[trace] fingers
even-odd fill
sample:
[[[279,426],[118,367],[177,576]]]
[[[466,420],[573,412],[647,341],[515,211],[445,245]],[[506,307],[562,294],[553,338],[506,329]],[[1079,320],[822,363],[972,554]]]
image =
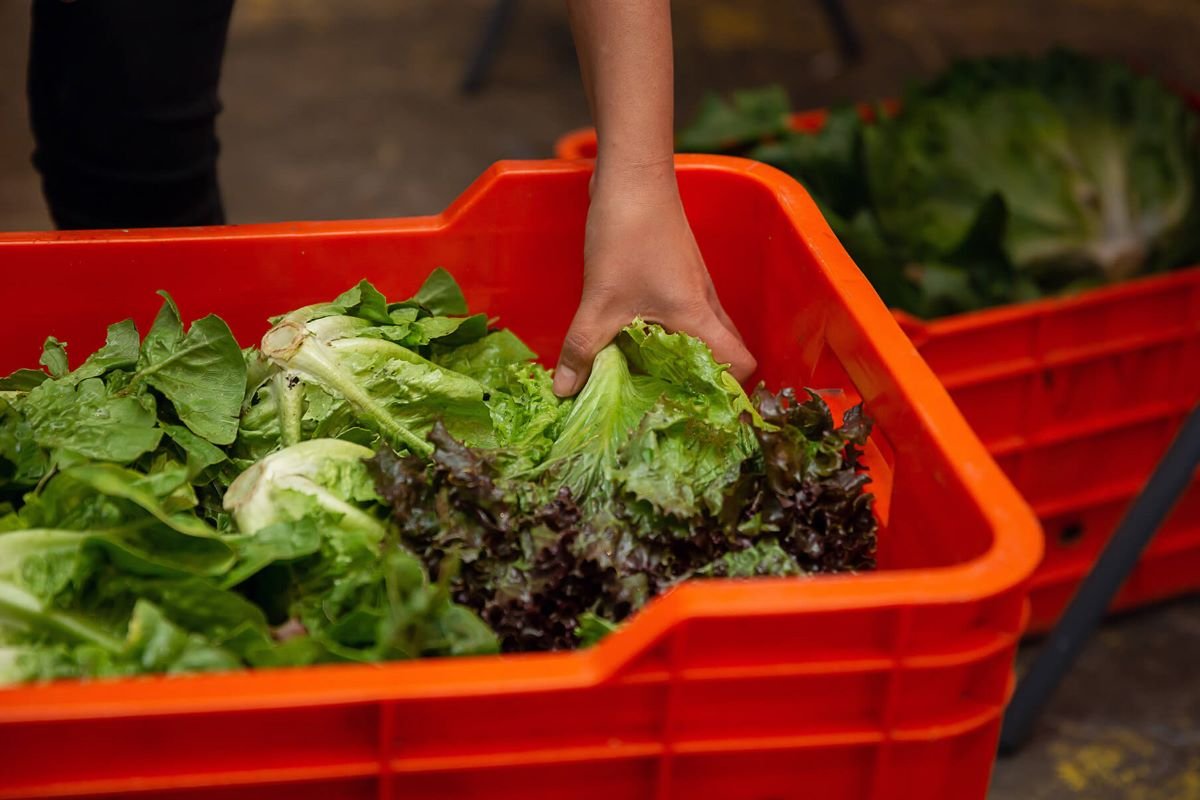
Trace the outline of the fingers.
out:
[[[622,327],[622,323],[612,323],[585,304],[579,308],[566,335],[554,375],[553,392],[560,397],[574,396],[586,383],[596,354],[613,339]]]
[[[757,367],[757,362],[730,323],[726,324],[715,311],[700,325],[682,326],[686,330],[709,345],[716,362],[730,364],[730,372],[740,383],[751,376]]]
[[[710,304],[721,323],[735,335],[742,340],[742,335],[736,325],[726,312],[714,293],[710,299]]]
[[[585,303],[578,311],[565,338],[553,382],[553,390],[560,398],[574,396],[586,384],[595,355],[610,342],[631,319],[613,319],[608,315],[596,312]],[[661,319],[661,323],[670,330],[682,330],[702,340],[710,347],[717,362],[729,364],[731,374],[741,383],[753,374],[757,366],[756,360],[747,348],[728,317],[719,307],[704,314],[699,320],[694,317],[681,320]]]
[[[737,354],[737,362],[731,358],[723,360],[717,352],[717,347],[705,338],[719,363],[731,363],[730,371],[739,382],[744,382],[757,368],[756,360],[746,347],[740,331],[724,309],[714,289],[708,295],[709,306],[719,322],[733,337],[743,354]]]

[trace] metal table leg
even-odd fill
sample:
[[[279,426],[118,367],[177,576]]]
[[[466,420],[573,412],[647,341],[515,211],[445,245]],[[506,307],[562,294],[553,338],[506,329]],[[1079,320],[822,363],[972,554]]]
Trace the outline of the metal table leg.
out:
[[[1190,415],[1127,513],[1041,649],[1026,675],[1020,680],[1003,722],[1000,743],[1001,754],[1014,753],[1027,741],[1041,711],[1103,617],[1116,593],[1134,568],[1140,555],[1189,484],[1200,462],[1200,405]]]
[[[504,35],[516,10],[517,0],[496,0],[489,12],[477,45],[473,52],[460,85],[462,93],[477,93],[485,82],[489,71],[503,41]]]

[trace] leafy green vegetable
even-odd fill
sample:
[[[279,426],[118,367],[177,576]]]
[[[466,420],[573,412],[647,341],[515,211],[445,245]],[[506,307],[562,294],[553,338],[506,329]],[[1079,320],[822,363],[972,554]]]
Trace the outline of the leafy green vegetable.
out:
[[[56,469],[91,460],[130,465],[161,451],[166,432],[192,466],[195,479],[225,458],[219,447],[235,439],[246,381],[246,361],[226,325],[214,316],[197,321],[185,335],[174,301],[164,293],[164,304],[144,342],[140,342],[136,327],[129,319],[109,326],[105,344],[70,372],[64,343],[49,336],[40,361],[50,374],[24,369],[4,379],[0,402],[0,497],[6,497],[6,490],[32,488]]]
[[[441,366],[473,377],[486,385],[493,385],[496,381],[487,379],[498,371],[503,373],[509,365],[519,365],[534,361],[536,355],[509,330],[503,329],[489,333],[473,342],[450,348],[440,346],[434,350],[433,360]]]
[[[626,359],[614,343],[603,349],[594,359],[592,375],[564,420],[562,432],[549,452],[549,465],[557,472],[556,479],[578,498],[611,496],[620,452],[630,433],[636,429],[642,418],[654,405],[665,388],[662,382],[651,376],[631,374]]]
[[[373,456],[372,450],[350,442],[330,439],[317,439],[292,445],[257,462],[231,483],[224,497],[225,508],[232,514],[242,532],[252,534],[277,523],[297,520],[315,510],[337,518],[338,527],[364,535],[378,543],[385,535],[385,527],[380,521],[363,511],[356,503],[370,502],[375,496],[371,479],[366,470],[366,460]]]
[[[441,368],[408,349],[391,342],[370,338],[346,338],[324,343],[307,328],[289,320],[272,329],[263,339],[262,351],[278,366],[323,389],[331,399],[325,415],[349,412],[381,436],[382,440],[393,447],[428,454],[429,448],[421,436],[442,416],[463,435],[478,438],[488,435],[491,421],[483,398],[484,388],[472,379]]]
[[[15,399],[11,401],[0,396],[0,498],[13,490],[35,485],[47,471],[49,462],[46,452],[40,448],[35,440],[32,426],[19,409],[20,402]]]
[[[228,460],[223,450],[209,440],[197,435],[187,428],[179,425],[161,424],[164,432],[184,452],[189,480],[195,480],[209,468],[223,463]]]
[[[51,336],[46,339],[43,349],[43,353],[39,361],[47,370],[52,378],[60,378],[66,376],[69,371],[69,366],[64,343]]]
[[[698,512],[702,502],[715,513],[720,509],[723,493],[738,476],[743,461],[753,453],[754,439],[742,415],[757,416],[744,392],[700,341],[682,334],[668,334],[659,327],[636,322],[596,357],[591,377],[563,421],[561,432],[549,452],[547,466],[587,509],[605,506],[618,484],[637,498],[665,512],[687,517]]]
[[[191,511],[190,498],[176,483],[158,482],[113,465],[96,463],[78,465],[54,476],[40,492],[30,496],[16,518],[21,527],[0,535],[0,576],[58,575],[43,586],[58,586],[65,574],[77,582],[90,548],[121,567],[138,574],[219,575],[233,565],[234,553],[230,546]]]
[[[438,365],[436,356],[479,343],[489,335],[485,315],[468,316],[462,292],[447,271],[438,269],[431,274],[415,297],[391,304],[370,283],[363,281],[331,302],[306,307],[274,319],[276,325],[263,337],[262,352],[270,367],[259,374],[249,402],[243,406],[241,436],[236,448],[252,459],[307,438],[349,438],[381,441],[400,449],[428,453],[430,447],[423,437],[439,417],[459,435],[473,441],[487,441],[492,433],[484,386],[470,376]]]
[[[121,646],[116,638],[99,625],[78,619],[68,613],[56,610],[33,594],[6,580],[0,580],[0,627],[23,632],[36,642],[44,637],[51,637],[70,643],[89,644],[110,652],[119,652]]]
[[[434,316],[451,316],[468,314],[468,307],[465,297],[458,285],[449,272],[442,268],[437,268],[430,275],[413,299],[414,302]]]
[[[838,105],[830,110],[819,133],[800,133],[789,129],[772,140],[763,141],[747,151],[746,156],[774,165],[787,172],[802,176],[806,187],[826,212],[851,217],[864,205],[867,189],[860,165],[861,153],[859,135],[863,123],[856,108]]]
[[[139,348],[139,336],[136,328],[131,320],[125,320],[109,327],[105,345],[88,357],[82,365],[70,375],[73,382],[77,383],[83,380],[100,377],[111,370],[133,367],[137,363]]]
[[[1055,53],[1039,61],[1000,59],[964,64],[923,91],[910,93],[901,116],[864,129],[864,154],[871,191],[881,226],[901,250],[921,259],[937,258],[962,246],[989,200],[998,196],[1007,220],[994,231],[1015,274],[1026,276],[1047,292],[1089,281],[1106,282],[1161,268],[1180,236],[1197,237],[1186,225],[1196,201],[1197,121],[1181,100],[1153,81],[1116,65]]]
[[[759,390],[756,410],[740,391],[720,380],[708,386],[713,420],[732,417],[724,451],[693,445],[703,423],[655,427],[653,410],[628,425],[613,406],[658,407],[680,386],[659,375],[656,396],[645,382],[631,389],[636,377],[618,346],[597,362],[577,405],[580,417],[567,420],[544,471],[514,471],[493,452],[464,446],[439,425],[429,435],[435,446],[431,464],[417,456],[399,457],[384,449],[373,462],[379,493],[389,502],[406,546],[423,555],[428,569],[444,580],[443,564],[456,565],[449,578],[457,601],[475,610],[496,631],[505,650],[561,649],[595,641],[653,596],[691,577],[744,577],[873,568],[875,521],[858,458],[870,428],[858,409],[848,412],[840,429],[817,394],[800,403],[789,390],[777,395]],[[699,344],[637,324],[624,334],[651,351],[662,341],[666,351]],[[653,429],[660,451],[645,457],[645,428]],[[702,383],[692,371],[671,366],[683,385]],[[726,469],[706,470],[717,463],[724,454]],[[671,364],[646,354],[644,363]]]
[[[29,392],[21,407],[35,443],[48,452],[55,463],[68,464],[87,458],[126,464],[155,449],[163,433],[158,427],[153,398],[146,396],[122,396],[110,392],[100,378],[89,378],[74,385],[70,375],[44,382]]]
[[[37,370],[24,368],[17,370],[10,375],[0,379],[0,393],[21,393],[29,391],[48,379],[47,373]]]
[[[195,321],[185,335],[176,305],[164,292],[164,304],[144,342],[137,362],[138,370],[131,380],[131,385],[143,381],[161,392],[172,404],[181,421],[195,434],[219,445],[232,443],[236,436],[245,383],[245,362],[241,351],[225,323],[212,315]]]
[[[706,96],[690,125],[679,133],[676,144],[680,150],[695,152],[722,152],[749,145],[761,140],[782,136],[787,133],[789,105],[787,94],[781,86],[771,86],[761,89],[734,92],[728,102],[713,94]]]
[[[759,392],[752,401],[698,340],[637,320],[601,353],[579,398],[561,401],[552,391],[552,374],[515,335],[470,312],[451,275],[437,269],[413,298],[392,302],[365,280],[334,299],[275,317],[259,348],[240,349],[225,324],[211,315],[186,327],[169,295],[144,340],[128,319],[110,326],[105,344],[71,372],[63,342],[47,339],[39,370],[21,370],[0,381],[0,682],[199,671],[565,648],[595,643],[657,594],[688,578],[799,574],[871,568],[875,526],[857,452],[870,428],[856,410],[837,428],[821,398]]]
[[[586,612],[580,615],[576,633],[581,647],[589,647],[597,643],[609,634],[615,631],[618,626],[614,623],[590,612]]]
[[[30,637],[31,643],[0,646],[0,682],[93,675],[107,676],[148,672],[187,672],[232,669],[241,663],[235,654],[211,643],[198,634],[189,633],[173,623],[150,601],[137,600],[129,617],[124,638],[119,637],[102,625],[56,610],[0,579],[0,630],[20,630]]]
[[[889,304],[927,318],[1081,289],[1196,262],[1200,257],[1200,124],[1184,100],[1159,84],[1120,65],[1058,50],[1041,57],[1003,57],[960,62],[935,80],[911,88],[894,116],[878,110],[872,124],[863,124],[854,108],[833,109],[822,131],[812,135],[778,130],[762,123],[761,107],[775,107],[778,89],[739,93],[731,107],[710,100],[700,118],[678,136],[683,149],[734,152],[771,163],[803,181],[849,252]],[[743,131],[742,136],[712,136],[715,118],[723,131]]]
[[[307,306],[279,317],[271,318],[274,324],[286,319],[291,319],[302,323],[333,316],[344,316],[360,319],[368,323],[389,325],[391,321],[385,297],[368,281],[363,280],[354,287],[341,294],[331,302]]]

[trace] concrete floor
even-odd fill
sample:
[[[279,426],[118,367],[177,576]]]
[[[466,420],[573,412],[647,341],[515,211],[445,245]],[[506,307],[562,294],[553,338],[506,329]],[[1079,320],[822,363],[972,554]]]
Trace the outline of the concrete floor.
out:
[[[1061,797],[1094,800],[1194,800],[1200,797],[1200,684],[1195,666],[1200,655],[1200,598],[1192,597],[1119,617],[1108,622],[1093,640],[1047,709],[1029,746],[1016,756],[998,761],[989,797],[999,800],[1056,800]],[[1039,645],[1035,643],[1022,649],[1020,662],[1027,665]]]
[[[233,222],[395,216],[438,211],[495,159],[544,157],[558,134],[588,121],[560,0],[524,0],[486,92],[468,100],[456,94],[457,79],[488,0],[407,0],[239,0],[225,66],[222,173],[228,214]],[[816,4],[771,0],[693,0],[676,4],[678,107],[688,113],[704,91],[779,81],[788,87],[797,108],[894,94],[908,78],[932,73],[956,56],[1064,44],[1125,58],[1186,85],[1200,88],[1200,4],[1190,0],[1006,0],[847,0],[867,48],[864,62],[848,69],[839,64]],[[991,796],[999,800],[1076,797],[1100,800],[1178,800],[1200,797],[1200,614],[1200,599],[1190,599],[1111,622],[1095,640],[1049,709],[1033,744],[1018,757],[998,762]],[[27,3],[0,1],[0,230],[31,230],[49,225],[32,168],[23,93]]]

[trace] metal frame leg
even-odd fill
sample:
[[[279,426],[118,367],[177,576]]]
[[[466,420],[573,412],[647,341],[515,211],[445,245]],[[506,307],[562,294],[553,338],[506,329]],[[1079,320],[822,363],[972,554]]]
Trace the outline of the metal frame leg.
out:
[[[1020,681],[1004,718],[1000,741],[1001,754],[1014,753],[1027,741],[1043,708],[1103,617],[1115,595],[1135,566],[1139,557],[1190,482],[1200,462],[1200,405],[1189,416],[1087,576],[1026,674]]]
[[[501,45],[505,34],[516,9],[517,0],[496,0],[489,12],[475,49],[472,54],[460,85],[461,92],[469,94],[476,93],[482,88]]]
[[[819,3],[834,34],[840,54],[847,63],[857,62],[862,56],[862,46],[852,21],[845,7],[843,0],[819,0]]]

